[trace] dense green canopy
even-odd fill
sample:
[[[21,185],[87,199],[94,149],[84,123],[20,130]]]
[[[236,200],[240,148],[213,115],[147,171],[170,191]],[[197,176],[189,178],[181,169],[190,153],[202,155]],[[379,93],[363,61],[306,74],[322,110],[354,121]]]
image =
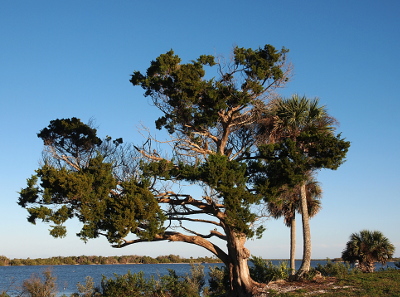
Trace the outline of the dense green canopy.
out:
[[[83,123],[77,118],[70,119],[60,119],[52,121],[49,126],[41,131],[38,135],[43,141],[47,148],[44,163],[28,181],[28,186],[21,190],[18,204],[28,210],[29,214],[28,221],[35,224],[38,219],[51,224],[50,234],[55,237],[63,237],[66,233],[65,222],[74,217],[78,218],[83,224],[81,231],[77,235],[84,240],[105,235],[111,243],[120,244],[122,239],[132,232],[145,239],[152,239],[154,235],[162,231],[163,215],[158,204],[149,188],[149,183],[144,179],[138,179],[134,174],[122,180],[117,172],[124,170],[118,161],[122,163],[119,146],[123,140],[119,139],[113,141],[109,138],[102,141],[96,136],[96,130]],[[108,160],[106,156],[112,153],[112,159]]]

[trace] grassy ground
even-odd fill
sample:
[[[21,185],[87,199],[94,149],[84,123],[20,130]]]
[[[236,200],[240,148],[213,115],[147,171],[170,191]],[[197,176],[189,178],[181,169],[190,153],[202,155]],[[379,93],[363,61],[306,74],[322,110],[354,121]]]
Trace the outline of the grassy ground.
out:
[[[379,271],[373,273],[365,274],[364,273],[352,275],[348,275],[342,278],[323,278],[312,281],[300,283],[290,283],[290,282],[278,284],[271,289],[268,296],[290,297],[291,296],[325,296],[323,297],[337,296],[400,296],[400,270],[393,270]]]

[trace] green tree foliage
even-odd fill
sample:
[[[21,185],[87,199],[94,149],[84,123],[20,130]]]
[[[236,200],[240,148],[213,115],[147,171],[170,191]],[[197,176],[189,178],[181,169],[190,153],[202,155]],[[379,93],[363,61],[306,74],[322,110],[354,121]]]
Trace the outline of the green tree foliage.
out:
[[[122,243],[122,239],[132,232],[144,239],[149,239],[162,230],[163,215],[152,193],[146,180],[140,179],[131,172],[130,163],[126,158],[121,138],[113,141],[109,137],[102,141],[96,136],[96,130],[76,119],[63,119],[51,121],[50,125],[38,134],[46,146],[46,153],[44,163],[27,182],[27,187],[21,190],[18,204],[27,209],[29,214],[28,221],[35,224],[38,219],[51,224],[50,234],[55,237],[63,237],[67,233],[64,224],[69,218],[77,217],[84,225],[78,235],[84,241],[102,235],[106,236],[109,242],[117,245]]]
[[[251,165],[254,181],[261,192],[265,193],[266,197],[276,198],[288,188],[294,188],[308,179],[310,173],[323,168],[335,170],[344,162],[350,143],[339,135],[335,135],[335,120],[328,115],[324,106],[319,106],[317,99],[312,100],[295,95],[288,99],[277,99],[272,102],[272,107],[257,124],[257,129],[259,136],[258,157]]]
[[[75,161],[85,160],[84,156],[93,153],[95,148],[103,142],[96,136],[96,130],[87,125],[82,125],[79,119],[75,118],[70,118],[72,119],[56,120],[51,121],[49,127],[42,130],[37,136],[42,139],[47,146],[59,150],[58,154],[61,153],[67,156],[70,155],[75,158]],[[74,165],[79,166],[78,162]]]
[[[335,170],[343,163],[346,154],[349,147],[349,142],[344,140],[340,135],[335,136],[328,134],[303,132],[294,140],[288,138],[278,143],[272,143],[260,146],[259,151],[259,162],[252,164],[254,172],[255,180],[259,186],[259,190],[265,193],[270,197],[276,197],[283,191],[285,186],[295,187],[306,180],[308,172],[324,168]]]
[[[350,239],[346,244],[346,248],[342,251],[342,259],[351,263],[358,263],[362,272],[374,272],[374,264],[377,262],[384,264],[394,256],[395,246],[379,231],[362,230],[358,233],[351,234]]]
[[[145,91],[145,95],[151,97],[155,103],[165,114],[156,121],[157,128],[165,128],[171,133],[178,131],[190,136],[199,131],[205,131],[220,125],[222,111],[234,111],[237,115],[241,111],[236,108],[244,108],[254,104],[254,100],[257,99],[269,89],[282,85],[288,79],[284,68],[286,49],[279,51],[269,44],[264,47],[256,50],[236,47],[233,52],[234,61],[227,65],[217,62],[214,56],[208,55],[203,55],[191,63],[181,64],[181,59],[172,50],[159,56],[156,60],[152,62],[145,75],[138,71],[134,72],[131,80],[132,84],[141,86]],[[205,79],[205,66],[216,67],[220,74],[220,78]],[[221,144],[220,149],[225,148]]]

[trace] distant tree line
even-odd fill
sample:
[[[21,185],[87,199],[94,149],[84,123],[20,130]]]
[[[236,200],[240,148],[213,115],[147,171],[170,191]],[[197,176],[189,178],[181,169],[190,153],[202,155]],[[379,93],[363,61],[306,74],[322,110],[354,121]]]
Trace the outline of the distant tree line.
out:
[[[154,258],[147,256],[130,255],[118,256],[72,256],[64,257],[60,256],[48,258],[26,259],[10,259],[4,256],[0,256],[0,266],[17,266],[50,265],[96,265],[119,264],[155,264],[178,263],[217,263],[221,261],[215,257],[210,257],[186,258],[182,258],[178,255],[171,255],[165,255]]]

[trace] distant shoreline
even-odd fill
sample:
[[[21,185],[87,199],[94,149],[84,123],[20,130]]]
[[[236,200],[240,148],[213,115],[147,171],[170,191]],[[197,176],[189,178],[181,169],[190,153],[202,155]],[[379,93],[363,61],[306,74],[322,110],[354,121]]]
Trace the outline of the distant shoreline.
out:
[[[79,256],[60,256],[47,258],[25,259],[10,259],[4,256],[0,256],[0,266],[38,266],[45,265],[43,266],[60,265],[113,265],[136,264],[202,264],[223,263],[220,259],[214,257],[182,258],[178,255],[171,255],[156,256],[155,258],[147,256],[130,255],[120,256],[87,256],[83,255]],[[333,262],[343,262],[342,258],[336,258],[332,259],[327,258],[323,259],[312,259],[312,261],[325,261],[329,260]],[[263,259],[267,261],[275,261],[288,262],[290,259]],[[400,261],[400,258],[396,257],[386,262],[396,262]],[[296,261],[300,261],[303,259],[296,259]]]
[[[10,259],[4,256],[0,256],[0,266],[28,266],[51,265],[94,265],[137,264],[168,264],[211,263],[221,263],[221,261],[215,257],[182,258],[179,255],[169,255],[159,256],[155,258],[147,256],[130,255],[120,256],[88,256],[84,255],[78,256],[61,256],[46,258],[37,258],[33,259],[29,258],[25,259],[17,259],[19,258]]]

